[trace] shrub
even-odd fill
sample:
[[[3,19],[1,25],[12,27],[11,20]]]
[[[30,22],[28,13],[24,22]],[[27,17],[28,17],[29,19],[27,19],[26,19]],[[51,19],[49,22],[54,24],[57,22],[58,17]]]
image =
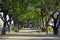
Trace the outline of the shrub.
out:
[[[53,32],[53,29],[50,25],[48,28],[49,32]]]
[[[60,28],[58,28],[58,32],[60,32]]]
[[[38,33],[42,32],[40,31],[42,30],[37,30]]]
[[[46,27],[42,27],[41,31],[44,32],[46,32]]]
[[[18,32],[18,27],[15,26],[14,29],[15,32]]]

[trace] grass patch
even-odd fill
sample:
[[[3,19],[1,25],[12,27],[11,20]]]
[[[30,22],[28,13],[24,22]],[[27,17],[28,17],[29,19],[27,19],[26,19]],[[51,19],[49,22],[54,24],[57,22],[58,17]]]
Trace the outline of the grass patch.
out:
[[[58,28],[58,32],[60,32],[60,28]]]

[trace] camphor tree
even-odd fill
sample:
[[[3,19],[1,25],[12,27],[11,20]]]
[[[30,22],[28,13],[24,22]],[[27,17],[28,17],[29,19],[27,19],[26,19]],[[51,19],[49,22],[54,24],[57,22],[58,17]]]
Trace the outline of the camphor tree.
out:
[[[60,0],[3,0],[3,6],[2,6],[2,10],[4,10],[4,11],[6,10],[6,11],[8,11],[8,14],[11,15],[12,18],[14,20],[14,24],[18,24],[19,21],[25,22],[25,23],[29,23],[32,22],[34,24],[38,22],[39,24],[41,24],[41,27],[43,27],[44,26],[44,21],[46,23],[46,29],[48,27],[48,22],[50,19],[49,19],[50,17],[53,16],[53,14],[51,15],[51,12],[53,13],[54,12],[56,11],[56,9],[59,9],[60,10],[60,3],[59,2]],[[54,27],[57,27],[55,26],[55,22],[54,22]],[[2,32],[2,34],[5,34],[5,31],[4,31],[4,33]],[[52,28],[55,29],[55,28]],[[5,19],[7,19],[5,18]],[[55,19],[54,19],[55,20]],[[57,21],[57,20],[56,20]],[[4,30],[5,30],[5,29]]]
[[[21,12],[24,12],[28,4],[29,0],[24,1],[26,0],[2,0],[3,4],[2,8],[0,8],[4,11],[8,11],[7,14],[11,15],[12,19],[13,19],[15,24],[20,21],[18,17],[19,16],[20,16],[20,18],[23,13]],[[4,26],[2,32],[2,34],[6,34],[5,30],[7,21],[6,19],[6,15],[5,14],[7,13],[4,13],[4,19],[5,17]],[[5,22],[6,22],[6,23],[5,24]],[[20,14],[21,14],[21,15],[20,15]]]

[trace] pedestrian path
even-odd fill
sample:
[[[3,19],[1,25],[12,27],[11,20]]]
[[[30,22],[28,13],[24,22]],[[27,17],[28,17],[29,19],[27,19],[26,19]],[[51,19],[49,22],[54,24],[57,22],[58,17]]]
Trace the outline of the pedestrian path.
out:
[[[18,36],[20,37],[16,36],[9,36],[7,37],[0,37],[0,40],[60,40],[60,37],[24,37]]]
[[[51,33],[47,35],[46,36],[46,32],[39,32],[41,33],[34,32],[37,30],[26,30],[28,31],[24,30],[20,30],[19,32],[13,32],[13,31],[10,33],[6,32],[8,33],[5,35],[0,35],[0,40],[53,40],[51,39],[56,40],[60,40],[60,36],[59,35],[55,36],[57,35],[53,35],[53,33]],[[24,34],[24,32],[25,32],[25,33]],[[31,32],[31,33],[30,34],[30,32]]]

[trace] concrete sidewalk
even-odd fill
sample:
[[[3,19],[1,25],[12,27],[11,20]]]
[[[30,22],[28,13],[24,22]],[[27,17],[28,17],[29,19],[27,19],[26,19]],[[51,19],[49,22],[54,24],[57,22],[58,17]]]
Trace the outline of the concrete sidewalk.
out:
[[[46,35],[46,32],[38,32],[40,33],[36,32],[39,30],[19,30],[19,32],[15,32],[13,31],[9,32],[5,32],[8,34],[4,35],[0,35],[0,40],[60,40],[60,36],[58,35],[56,36],[55,34],[54,36],[52,32],[48,33],[48,35]]]
[[[54,36],[52,32],[48,33],[48,35],[46,35],[46,32],[38,32],[40,33],[36,32],[39,30],[19,30],[19,32],[13,32],[15,31],[7,32],[6,33],[7,35],[5,36],[26,36],[37,37],[43,37],[50,36],[50,37]],[[59,35],[58,34],[58,36],[59,36]]]
[[[12,32],[14,33],[8,33],[5,35],[0,35],[0,40],[60,40],[60,36],[57,36],[52,34],[46,35],[46,32],[45,34],[41,33],[16,33]]]
[[[12,37],[10,36],[15,37],[60,37],[60,35],[53,35],[53,33],[51,33],[47,35],[46,34],[46,33],[41,32],[43,33],[16,33],[12,32],[14,33],[8,33],[5,35],[0,35],[0,37],[5,37],[3,36],[8,37]]]
[[[0,40],[60,40],[60,37],[54,37],[56,36],[52,37],[28,37],[24,36],[26,37],[22,36],[2,36],[4,37],[0,37]]]

